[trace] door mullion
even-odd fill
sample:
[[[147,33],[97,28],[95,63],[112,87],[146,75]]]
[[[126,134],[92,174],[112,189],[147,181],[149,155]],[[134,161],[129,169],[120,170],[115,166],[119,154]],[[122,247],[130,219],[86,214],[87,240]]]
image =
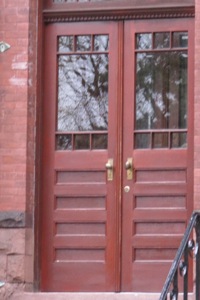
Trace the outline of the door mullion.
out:
[[[119,22],[118,25],[118,62],[117,66],[118,70],[118,90],[117,92],[118,96],[117,103],[118,107],[117,114],[117,155],[116,170],[117,182],[116,189],[117,201],[116,218],[116,222],[117,226],[116,231],[117,246],[116,251],[116,292],[121,291],[121,265],[122,263],[121,258],[122,236],[122,162],[123,148],[122,150],[123,145],[122,141],[123,135],[123,92],[124,70],[124,64],[123,60],[124,54],[124,22]]]

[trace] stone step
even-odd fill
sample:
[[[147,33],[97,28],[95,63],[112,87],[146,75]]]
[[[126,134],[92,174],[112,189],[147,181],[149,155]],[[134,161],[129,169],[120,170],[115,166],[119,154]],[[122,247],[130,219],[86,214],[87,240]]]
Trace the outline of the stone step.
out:
[[[24,293],[23,296],[23,300],[49,300],[53,299],[60,300],[135,300],[133,299],[142,300],[158,300],[159,298],[159,294],[150,294],[144,293],[146,294],[140,293]],[[22,295],[18,294],[20,295],[16,295],[14,299],[19,300],[21,300]]]
[[[142,293],[22,293],[24,294],[19,294],[14,296],[12,299],[15,300],[68,300],[159,300],[159,298],[160,294]],[[188,300],[194,300],[195,298],[191,293],[188,298]],[[182,299],[181,296],[180,294],[180,299]]]

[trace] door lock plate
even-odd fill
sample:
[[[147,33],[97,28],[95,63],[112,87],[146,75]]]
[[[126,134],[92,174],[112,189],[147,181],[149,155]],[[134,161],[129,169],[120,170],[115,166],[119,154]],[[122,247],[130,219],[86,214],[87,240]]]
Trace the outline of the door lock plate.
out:
[[[130,186],[125,186],[124,189],[125,193],[128,193],[130,190]]]

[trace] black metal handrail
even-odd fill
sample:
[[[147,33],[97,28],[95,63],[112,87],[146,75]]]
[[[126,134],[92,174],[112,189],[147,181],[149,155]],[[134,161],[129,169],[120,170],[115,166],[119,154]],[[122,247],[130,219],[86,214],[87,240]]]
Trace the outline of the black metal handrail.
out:
[[[169,295],[169,300],[177,300],[179,292],[178,283],[178,279],[179,273],[183,278],[183,299],[186,300],[188,299],[188,283],[189,255],[192,254],[196,259],[196,300],[200,300],[200,211],[194,211],[189,222],[184,235],[173,262],[164,285],[160,296],[159,300],[167,300]],[[196,237],[194,241],[194,238],[190,239],[193,229],[195,229]]]

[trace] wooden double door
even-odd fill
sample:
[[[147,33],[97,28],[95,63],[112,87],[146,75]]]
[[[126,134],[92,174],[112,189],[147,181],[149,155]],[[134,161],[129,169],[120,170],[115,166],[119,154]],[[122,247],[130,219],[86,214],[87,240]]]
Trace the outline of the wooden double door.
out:
[[[192,210],[193,160],[193,103],[193,86],[188,84],[193,82],[193,29],[192,20],[176,20],[76,23],[62,23],[46,25],[45,31],[44,70],[44,92],[42,120],[42,173],[41,198],[41,291],[112,291],[159,292],[164,282]]]

